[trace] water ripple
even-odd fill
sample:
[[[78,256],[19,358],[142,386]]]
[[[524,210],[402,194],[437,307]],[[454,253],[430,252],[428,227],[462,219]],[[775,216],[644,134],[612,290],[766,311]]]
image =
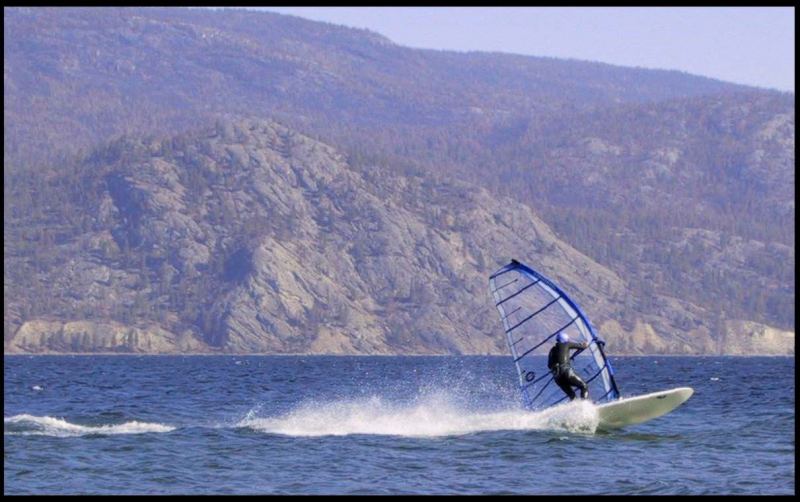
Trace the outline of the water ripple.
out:
[[[690,401],[671,414],[633,428],[608,432],[596,431],[592,405],[577,402],[536,414],[518,409],[515,375],[507,358],[481,357],[435,358],[377,357],[46,357],[4,357],[4,491],[10,494],[648,494],[794,494],[795,455],[794,382],[794,358],[616,358],[616,377],[626,395],[641,394],[676,385],[689,385],[697,391]],[[590,483],[578,474],[591,473]],[[776,378],[786,384],[776,389]]]

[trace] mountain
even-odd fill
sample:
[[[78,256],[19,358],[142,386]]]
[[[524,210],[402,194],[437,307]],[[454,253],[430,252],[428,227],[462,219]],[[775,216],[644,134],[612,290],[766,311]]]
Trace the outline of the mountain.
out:
[[[713,353],[794,353],[794,95],[745,87],[682,73],[494,53],[461,53],[404,48],[375,33],[268,13],[205,9],[5,8],[4,13],[4,290],[6,351],[35,351],[461,353],[504,352],[485,284],[487,274],[513,256],[540,266],[575,295],[608,340],[610,352]]]
[[[54,227],[45,213],[38,218],[18,216],[24,224],[6,227],[6,261],[9,283],[14,285],[6,296],[6,306],[20,326],[6,341],[6,351],[90,352],[95,351],[285,353],[505,353],[505,345],[487,289],[487,276],[522,249],[570,291],[603,328],[604,336],[620,351],[704,352],[725,350],[710,334],[713,327],[702,308],[679,300],[645,318],[625,311],[636,301],[622,278],[559,240],[529,207],[461,182],[397,174],[378,165],[353,166],[333,148],[271,121],[220,121],[213,129],[173,138],[117,141],[66,170],[41,192],[72,225]],[[689,337],[668,328],[677,319],[690,324]],[[760,351],[775,351],[777,344],[755,343]],[[750,333],[738,337],[740,344],[752,343]]]
[[[349,135],[352,128],[446,128],[475,120],[476,116],[504,119],[522,114],[551,114],[595,104],[648,101],[747,89],[743,87],[672,71],[632,69],[597,63],[486,53],[459,53],[404,48],[374,33],[265,12],[174,8],[4,8],[4,78],[5,158],[15,162],[58,159],[64,152],[74,153],[80,148],[88,150],[119,133],[173,133],[220,112],[271,117],[305,128],[318,121],[336,122],[339,136]]]
[[[540,250],[540,261],[575,289],[589,276],[624,296],[622,280],[555,238],[549,229],[529,208],[510,201],[494,200],[487,191],[460,183],[386,173],[377,176],[355,169],[334,149],[270,121],[219,122],[215,128],[189,136],[153,141],[124,140],[96,153],[50,187],[62,210],[76,219],[73,232],[34,242],[25,237],[34,222],[6,229],[12,242],[21,244],[5,249],[11,284],[29,283],[28,289],[14,288],[8,300],[10,310],[32,309],[21,317],[29,319],[9,342],[12,350],[91,351],[114,345],[115,323],[141,338],[127,348],[165,350],[190,347],[199,351],[397,353],[502,352],[505,341],[496,331],[496,313],[488,298],[487,275],[521,248]],[[605,306],[604,295],[583,287],[578,297],[590,296]],[[48,256],[31,265],[27,257],[33,252]],[[49,262],[47,271],[36,270],[41,262]],[[35,251],[22,248],[22,242],[36,247]]]

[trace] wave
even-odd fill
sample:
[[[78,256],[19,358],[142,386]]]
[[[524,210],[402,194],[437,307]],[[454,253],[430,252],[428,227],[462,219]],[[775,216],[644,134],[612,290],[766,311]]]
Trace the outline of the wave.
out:
[[[252,411],[236,425],[262,432],[290,436],[340,436],[356,434],[420,437],[456,436],[480,432],[508,430],[556,430],[573,432],[594,433],[599,422],[596,408],[592,403],[578,400],[535,412],[517,408],[487,412],[466,409],[441,396],[426,398],[413,404],[399,405],[374,396],[369,398],[344,400],[320,403],[308,401],[287,413],[276,417],[259,417]]]
[[[88,435],[106,435],[152,433],[161,433],[173,431],[175,427],[157,423],[131,421],[120,424],[91,426],[74,424],[63,419],[46,416],[41,417],[26,414],[4,417],[4,435],[39,435],[61,437],[74,437]]]
[[[511,430],[548,430],[587,433],[594,433],[598,424],[597,408],[590,402],[577,400],[540,411],[530,411],[519,408],[480,410],[445,393],[426,393],[410,403],[402,403],[379,396],[323,401],[307,400],[286,413],[274,416],[262,416],[263,405],[254,406],[241,420],[218,425],[222,428],[247,428],[260,432],[296,437],[366,435],[376,435],[410,437],[433,437],[456,436],[484,432]],[[62,418],[22,414],[4,418],[4,435],[35,435],[63,437],[171,432],[177,428],[166,424],[131,421],[119,424],[97,425],[84,425],[72,423]]]

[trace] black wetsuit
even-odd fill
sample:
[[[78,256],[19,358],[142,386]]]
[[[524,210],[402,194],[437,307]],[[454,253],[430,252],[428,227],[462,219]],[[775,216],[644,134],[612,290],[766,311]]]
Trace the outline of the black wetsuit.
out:
[[[569,396],[570,400],[574,400],[576,395],[572,387],[579,387],[581,391],[581,398],[585,400],[588,396],[588,385],[575,373],[570,364],[569,353],[570,349],[582,349],[585,345],[572,342],[560,343],[557,342],[551,349],[548,358],[548,367],[554,375],[554,379],[557,385]]]

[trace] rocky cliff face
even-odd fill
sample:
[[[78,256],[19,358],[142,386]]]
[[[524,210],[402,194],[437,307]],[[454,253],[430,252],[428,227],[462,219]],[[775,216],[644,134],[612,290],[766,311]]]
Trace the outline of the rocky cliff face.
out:
[[[791,331],[777,329],[764,325],[748,321],[735,320],[726,323],[727,328],[725,337],[726,353],[748,355],[758,354],[769,355],[794,355],[795,333]]]
[[[559,240],[529,207],[467,184],[412,175],[364,162],[356,166],[331,147],[268,120],[230,120],[188,137],[121,142],[88,158],[82,172],[94,182],[84,184],[76,207],[92,216],[92,227],[56,242],[59,258],[46,270],[33,269],[23,252],[7,247],[6,316],[14,328],[5,343],[5,352],[135,352],[158,353],[203,352],[377,354],[438,353],[506,353],[505,341],[487,286],[488,274],[514,257],[542,269],[576,298],[607,340],[609,353],[793,353],[793,332],[773,333],[769,327],[745,323],[726,326],[723,344],[718,323],[703,309],[686,301],[664,297],[646,314],[624,315],[635,302],[621,277]],[[50,307],[40,313],[25,307],[38,301]],[[9,228],[6,236],[18,240],[21,230]]]
[[[207,351],[208,347],[199,342],[190,335],[178,336],[157,326],[151,326],[143,328],[126,326],[112,321],[78,321],[70,322],[34,320],[24,323],[15,335],[11,352],[44,353],[82,353],[86,352],[105,353],[178,353]]]

